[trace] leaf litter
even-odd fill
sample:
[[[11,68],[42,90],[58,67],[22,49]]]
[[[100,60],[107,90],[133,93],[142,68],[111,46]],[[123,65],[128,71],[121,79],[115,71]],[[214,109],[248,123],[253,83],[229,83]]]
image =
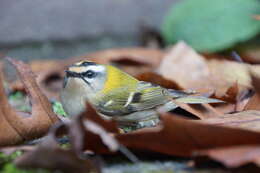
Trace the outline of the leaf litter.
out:
[[[178,114],[174,111],[169,113],[160,112],[161,121],[159,126],[140,129],[126,133],[121,131],[116,121],[102,119],[88,103],[86,112],[71,120],[61,122],[60,118],[53,112],[49,99],[58,98],[46,83],[46,78],[47,69],[38,67],[34,70],[37,76],[32,73],[30,69],[33,65],[26,65],[20,61],[8,58],[18,71],[23,83],[21,89],[28,93],[32,106],[32,112],[28,114],[18,112],[12,108],[8,102],[3,85],[0,85],[1,98],[0,117],[1,121],[0,144],[8,147],[22,142],[26,146],[25,142],[45,135],[51,126],[58,122],[62,124],[48,133],[47,137],[42,138],[40,143],[25,150],[23,155],[17,158],[15,162],[19,167],[28,168],[46,168],[54,170],[58,169],[69,172],[73,170],[89,172],[94,171],[98,172],[102,170],[102,161],[96,162],[92,155],[99,156],[120,153],[135,163],[140,161],[131,151],[136,153],[143,151],[160,154],[193,158],[204,156],[221,163],[229,168],[239,167],[249,163],[259,166],[260,127],[259,98],[260,89],[259,84],[259,65],[253,65],[215,58],[209,58],[197,53],[183,42],[181,42],[165,51],[161,50],[131,48],[107,50],[72,58],[65,61],[49,61],[54,64],[60,63],[60,69],[49,72],[47,76],[58,75],[57,82],[61,84],[64,69],[71,63],[80,59],[86,59],[101,63],[112,63],[140,79],[158,84],[168,88],[181,90],[222,100],[226,102],[215,104],[207,104],[203,103],[196,105],[176,102],[183,112]],[[62,148],[57,142],[65,133],[71,146],[66,149]],[[67,131],[57,135],[62,127],[66,127]],[[0,151],[8,151],[6,147]],[[252,96],[252,89],[256,93]],[[18,89],[12,86],[13,91]],[[52,159],[54,162],[45,162]],[[23,149],[17,146],[17,150]]]

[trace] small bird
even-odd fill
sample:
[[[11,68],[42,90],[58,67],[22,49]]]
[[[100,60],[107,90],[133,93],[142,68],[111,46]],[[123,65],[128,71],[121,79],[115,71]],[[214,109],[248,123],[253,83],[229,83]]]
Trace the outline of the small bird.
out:
[[[170,89],[167,89],[155,84],[138,80],[130,75],[111,65],[104,65],[86,61],[80,61],[68,67],[65,77],[63,89],[61,92],[61,101],[65,111],[70,116],[75,116],[86,110],[86,100],[95,108],[98,113],[106,118],[114,119],[122,124],[133,124],[140,127],[151,126],[157,124],[159,121],[159,117],[157,111],[159,109],[163,111],[170,111],[178,107],[172,100],[184,103],[218,103],[222,101],[201,96],[193,96],[189,93]]]

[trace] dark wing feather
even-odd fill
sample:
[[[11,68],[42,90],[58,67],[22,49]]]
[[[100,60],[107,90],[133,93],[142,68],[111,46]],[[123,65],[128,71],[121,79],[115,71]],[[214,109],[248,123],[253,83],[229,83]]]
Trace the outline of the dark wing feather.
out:
[[[150,83],[141,81],[142,82],[139,82],[138,86],[135,92],[136,94],[137,92],[139,96],[138,98],[140,99],[131,99],[131,103],[129,103],[129,107],[130,105],[135,111],[139,111],[152,108],[166,103],[170,100],[170,95],[167,89],[161,87]]]

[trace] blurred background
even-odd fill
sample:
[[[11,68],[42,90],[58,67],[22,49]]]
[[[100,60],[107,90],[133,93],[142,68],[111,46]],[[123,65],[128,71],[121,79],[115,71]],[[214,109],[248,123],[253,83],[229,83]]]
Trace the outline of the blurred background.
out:
[[[161,26],[163,17],[175,0],[166,0],[162,1],[152,0],[78,0],[60,0],[56,1],[50,0],[0,0],[0,53],[26,60],[44,58],[65,58],[83,54],[88,52],[107,48],[133,46],[138,46],[140,42],[138,37],[144,25],[157,29]]]

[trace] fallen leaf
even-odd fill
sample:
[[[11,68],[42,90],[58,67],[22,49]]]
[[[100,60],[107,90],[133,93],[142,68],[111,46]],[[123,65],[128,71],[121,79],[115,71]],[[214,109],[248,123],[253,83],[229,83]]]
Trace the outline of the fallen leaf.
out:
[[[74,117],[71,122],[67,124],[67,127],[72,147],[76,153],[80,153],[86,150],[89,151],[93,151],[97,153],[108,153],[120,151],[123,154],[132,162],[138,162],[137,157],[126,148],[117,142],[114,135],[120,132],[117,126],[113,120],[106,120],[102,118],[96,112],[90,104],[86,104],[87,108],[87,111],[78,116]]]
[[[206,156],[210,157],[210,158],[220,162],[229,168],[234,168],[245,165],[250,163],[254,163],[258,166],[260,166],[260,145],[246,145],[244,146],[237,146],[218,148],[217,149],[203,150],[194,152],[194,155],[198,156],[199,155]]]
[[[251,80],[250,76],[249,71],[253,66],[243,63],[241,63],[233,61],[225,60],[211,59],[207,61],[208,66],[210,70],[212,81],[213,86],[216,88],[216,95],[224,95],[229,88],[235,84],[233,83],[237,83],[239,87],[239,89],[243,90],[246,88],[251,87]]]
[[[83,120],[83,125],[86,131],[89,131],[96,135],[98,135],[101,139],[103,143],[104,144],[108,147],[110,151],[114,152],[118,150],[120,145],[119,144],[111,135],[109,135],[103,127],[96,124],[96,123],[89,120],[85,120],[84,122]]]
[[[31,114],[26,114],[15,111],[10,105],[4,91],[3,85],[1,79],[0,86],[0,94],[1,92],[0,101],[0,124],[1,122],[0,131],[0,146],[9,145],[20,143],[24,141],[33,139],[45,135],[51,125],[58,121],[59,121],[58,117],[53,113],[51,105],[47,98],[41,91],[37,85],[35,80],[35,76],[27,65],[20,61],[9,58],[6,59],[10,62],[15,66],[30,98],[32,105],[32,110]]]
[[[75,146],[75,150],[81,150],[85,149],[99,151],[97,150],[108,152],[108,151],[107,147],[104,147],[104,142],[102,142],[102,135],[98,133],[93,133],[92,129],[89,129],[86,123],[88,121],[92,121],[90,122],[96,123],[100,126],[99,130],[99,132],[103,134],[103,136],[109,135],[108,134],[109,133],[119,133],[119,130],[115,121],[103,119],[94,109],[90,104],[87,104],[87,111],[83,113],[78,117],[74,119],[75,120],[71,122],[70,135],[72,139],[73,146]],[[104,133],[107,131],[107,134]],[[108,145],[109,147],[109,142]]]
[[[205,90],[214,91],[217,98],[223,97],[229,101],[235,101],[231,99],[231,90],[235,96],[235,94],[234,83],[237,83],[238,94],[243,91],[252,87],[251,83],[251,79],[249,71],[253,71],[258,77],[260,74],[260,65],[252,65],[244,63],[241,63],[216,57],[206,58],[197,53],[190,47],[183,42],[179,42],[174,46],[166,54],[157,70],[160,75],[167,79],[175,82],[183,88],[186,89],[191,89],[200,91]],[[225,97],[228,91],[229,96]]]
[[[95,110],[91,105],[87,103],[86,105],[87,109],[87,110],[83,115],[86,119],[90,120],[100,125],[104,128],[109,132],[114,133],[119,133],[119,130],[117,126],[117,122],[113,120],[110,119],[110,120],[102,118]]]
[[[203,85],[203,88],[211,87],[210,74],[210,72],[205,59],[191,48],[183,42],[179,42],[169,50],[170,51],[166,54],[157,70],[159,74],[163,76],[165,78],[174,81],[182,87],[186,89],[191,89],[189,88],[196,89],[201,88]]]
[[[250,99],[244,109],[245,110],[260,110],[260,78],[258,77],[253,73],[251,74],[252,82],[253,87],[254,85],[255,92],[254,96],[251,98]]]
[[[125,61],[127,62],[128,60],[136,65],[136,63],[142,65],[142,64],[146,64],[153,67],[157,67],[160,63],[160,62],[164,55],[164,52],[158,49],[140,48],[121,48],[117,49],[110,49],[87,54],[77,57],[74,58],[74,62],[79,60],[86,59],[90,59],[98,63],[104,64],[113,63],[117,63],[117,62],[122,64],[129,65],[129,63],[125,63]]]
[[[59,99],[59,95],[57,94],[60,90],[62,87],[63,79],[64,75],[64,71],[66,67],[67,66],[66,61],[58,60],[34,60],[28,63],[31,69],[34,73],[36,77],[36,81],[38,85],[42,91],[48,98],[55,99]],[[25,90],[24,85],[23,85],[21,80],[17,80],[13,81],[10,81],[10,88],[13,92],[18,91],[25,92]]]
[[[229,103],[235,103],[237,102],[237,98],[239,94],[239,86],[237,82],[236,82],[231,86],[230,86],[224,94],[225,95],[216,95],[216,93],[214,93],[212,97],[225,101]]]
[[[260,132],[260,113],[259,111],[251,110],[247,110],[249,111],[244,111],[236,113],[231,114],[227,114],[213,118],[205,119],[200,122],[204,122],[208,124],[212,124],[216,125],[225,126],[242,129],[245,129],[253,131]]]
[[[99,165],[95,164],[93,160],[92,160],[86,156],[85,157],[84,159],[79,157],[73,150],[69,149],[68,150],[60,148],[54,138],[50,135],[41,143],[34,150],[27,152],[15,160],[15,164],[20,168],[41,168],[53,170],[53,171],[58,170],[69,173],[73,172],[86,173],[91,172],[96,173],[101,172],[100,169]]]
[[[201,119],[205,119],[215,117],[217,117],[223,114],[224,113],[222,113],[218,111],[210,105],[208,104],[190,104],[175,102],[175,104],[176,104],[181,108],[194,115]]]
[[[209,118],[205,120],[187,120],[168,113],[161,116],[162,121],[162,125],[152,128],[147,128],[124,134],[115,133],[114,135],[119,141],[122,144],[133,149],[148,150],[172,155],[185,156],[191,156],[193,151],[198,150],[216,148],[220,147],[231,146],[255,144],[259,144],[260,140],[259,125],[258,120],[260,116],[260,112],[247,112],[224,115],[213,118]],[[92,136],[85,132],[86,137],[85,149],[91,150],[97,153],[107,153],[107,150],[98,137]],[[116,128],[110,120],[105,120],[107,123],[101,123],[104,129],[112,125],[113,128]],[[93,117],[99,117],[93,110],[85,114],[87,118],[90,114]]]
[[[198,150],[215,148],[222,147],[244,145],[255,144],[259,144],[260,140],[260,133],[252,131],[234,128],[213,125],[211,124],[202,123],[198,120],[188,120],[169,114],[165,114],[161,116],[163,126],[158,127],[143,129],[133,132],[125,134],[117,134],[116,137],[122,144],[130,148],[137,149],[153,151],[162,153],[170,155],[185,156],[192,156],[194,150]]]
[[[179,90],[183,90],[183,88],[177,84],[177,83],[172,80],[168,80],[161,76],[162,75],[157,74],[154,72],[145,72],[147,73],[143,73],[136,76],[137,79],[143,81],[149,82],[160,85],[161,86],[165,88]]]

